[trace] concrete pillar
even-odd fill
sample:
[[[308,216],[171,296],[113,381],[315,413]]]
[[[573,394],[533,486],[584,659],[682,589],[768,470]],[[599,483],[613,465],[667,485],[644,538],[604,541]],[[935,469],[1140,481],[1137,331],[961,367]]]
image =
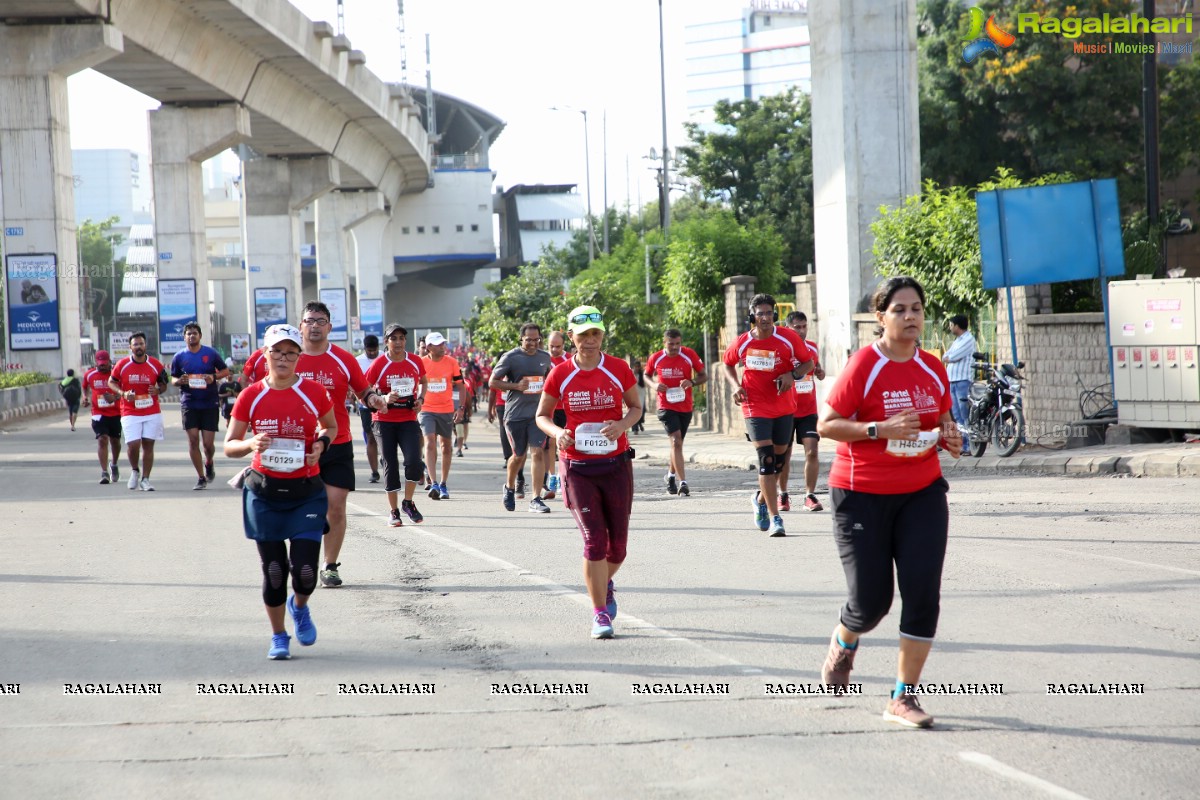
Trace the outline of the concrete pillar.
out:
[[[287,321],[298,325],[298,313],[301,306],[300,255],[302,232],[297,212],[337,186],[339,179],[338,163],[330,156],[299,160],[268,158],[252,159],[244,163],[246,190],[246,250],[248,297],[253,301],[253,290],[257,288],[282,288],[287,290]]]
[[[206,227],[202,167],[204,161],[247,139],[250,134],[249,112],[244,106],[231,104],[208,108],[186,108],[167,106],[148,112],[151,140],[155,218],[155,239],[159,279],[196,278],[197,319],[203,330],[206,343],[213,344],[211,320],[209,314],[209,270],[205,232]]]
[[[809,4],[809,19],[812,48],[812,99],[816,272],[820,285],[821,357],[828,374],[835,375],[851,353],[861,345],[852,322],[852,314],[863,311],[878,282],[871,255],[873,240],[869,228],[880,205],[897,205],[920,189],[915,0],[849,0]]]
[[[117,29],[102,23],[63,26],[43,25],[0,26],[0,104],[5,118],[0,130],[0,214],[4,229],[3,252],[7,258],[28,254],[53,254],[57,269],[57,281],[44,280],[43,291],[58,302],[57,343],[50,335],[44,340],[49,349],[8,351],[8,360],[30,370],[63,375],[68,368],[80,369],[81,314],[80,309],[80,274],[73,192],[73,170],[69,129],[67,77],[123,53],[123,37]],[[23,336],[48,335],[39,329],[47,320],[34,320],[16,309],[6,317],[6,347],[11,346],[14,333]],[[13,306],[20,305],[20,296],[8,299]],[[15,275],[18,291],[23,279]]]
[[[361,303],[364,299],[381,301],[384,309],[384,325],[394,320],[387,319],[385,294],[387,286],[394,280],[394,261],[385,234],[391,219],[385,208],[385,198],[380,191],[344,193],[342,209],[344,215],[342,226],[350,233],[354,246],[354,280],[356,291],[355,314],[362,318]]]

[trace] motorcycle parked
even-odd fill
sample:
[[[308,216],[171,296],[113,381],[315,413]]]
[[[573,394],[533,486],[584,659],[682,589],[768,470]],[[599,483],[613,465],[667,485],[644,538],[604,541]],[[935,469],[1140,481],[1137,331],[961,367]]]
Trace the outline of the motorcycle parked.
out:
[[[970,435],[972,455],[978,458],[984,454],[990,440],[1001,457],[1011,456],[1022,444],[1025,427],[1021,395],[1021,374],[1017,371],[1024,367],[1024,362],[1018,362],[1015,368],[1010,364],[996,364],[988,362],[986,354],[977,352],[973,354],[975,370],[985,376],[985,380],[974,382],[970,388],[969,397],[968,430]]]

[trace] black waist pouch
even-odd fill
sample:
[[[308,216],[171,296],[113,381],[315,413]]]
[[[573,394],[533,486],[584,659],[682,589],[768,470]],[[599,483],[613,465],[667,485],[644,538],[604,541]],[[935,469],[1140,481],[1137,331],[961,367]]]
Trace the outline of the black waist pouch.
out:
[[[303,500],[320,491],[324,488],[323,482],[319,476],[315,476],[299,478],[282,478],[266,475],[255,470],[250,470],[247,474],[245,480],[246,487],[262,498],[273,501],[290,501]]]

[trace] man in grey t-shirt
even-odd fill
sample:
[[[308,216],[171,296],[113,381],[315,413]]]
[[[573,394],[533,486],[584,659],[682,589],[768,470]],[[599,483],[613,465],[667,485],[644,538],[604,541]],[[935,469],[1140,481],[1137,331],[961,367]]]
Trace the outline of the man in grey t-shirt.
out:
[[[533,513],[550,513],[541,495],[546,466],[543,446],[546,436],[536,425],[535,418],[545,378],[552,367],[551,355],[539,347],[542,340],[540,327],[533,323],[526,323],[520,328],[521,346],[505,353],[494,368],[489,384],[489,388],[506,392],[504,425],[513,452],[507,463],[507,479],[503,492],[503,504],[507,511],[515,511],[515,482],[525,463],[528,451],[532,449],[533,455],[532,480],[537,494],[530,502],[528,510]]]

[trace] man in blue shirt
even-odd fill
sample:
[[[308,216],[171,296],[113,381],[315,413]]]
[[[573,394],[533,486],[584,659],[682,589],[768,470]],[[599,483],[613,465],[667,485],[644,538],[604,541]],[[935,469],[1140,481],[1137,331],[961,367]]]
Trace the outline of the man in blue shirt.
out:
[[[957,337],[941,358],[946,365],[950,384],[952,403],[951,410],[953,417],[964,431],[967,427],[969,409],[968,400],[972,377],[973,354],[977,348],[976,341],[968,329],[968,317],[960,314],[949,318],[949,329]],[[962,456],[970,456],[970,444],[968,435],[964,432],[963,437]]]
[[[170,365],[170,373],[181,392],[182,425],[188,437],[190,457],[199,477],[193,490],[203,490],[216,477],[213,461],[215,449],[214,439],[220,421],[218,380],[229,376],[229,369],[218,352],[212,348],[201,344],[201,327],[192,321],[184,329],[185,348],[176,353]],[[203,459],[201,453],[201,439],[203,443]]]

